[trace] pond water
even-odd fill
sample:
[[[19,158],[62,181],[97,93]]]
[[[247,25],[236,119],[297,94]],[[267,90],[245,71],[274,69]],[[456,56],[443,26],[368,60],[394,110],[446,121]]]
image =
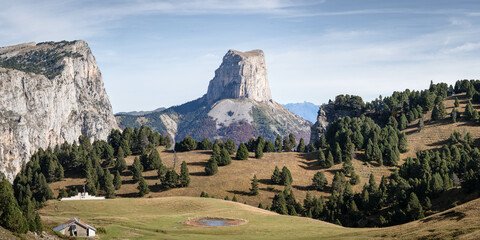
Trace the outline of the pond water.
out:
[[[202,218],[197,220],[198,223],[205,226],[230,226],[232,225],[231,220],[218,219],[214,219]]]

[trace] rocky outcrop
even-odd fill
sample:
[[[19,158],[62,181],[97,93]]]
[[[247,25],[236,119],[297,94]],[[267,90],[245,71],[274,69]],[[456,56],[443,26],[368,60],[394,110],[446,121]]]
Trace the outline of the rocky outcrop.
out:
[[[319,140],[322,135],[326,133],[328,128],[329,124],[335,121],[336,119],[344,117],[352,117],[359,116],[359,112],[354,110],[339,109],[332,103],[320,106],[318,113],[317,120],[314,125],[311,126],[310,142],[314,143]]]
[[[145,124],[164,134],[168,134],[178,141],[189,135],[200,141],[205,137],[212,139],[224,139],[231,138],[237,143],[244,142],[253,137],[263,136],[266,140],[274,140],[277,134],[285,136],[292,132],[297,139],[303,138],[308,142],[310,135],[311,122],[303,119],[272,100],[271,93],[268,82],[267,72],[264,53],[260,50],[244,52],[229,50],[224,57],[221,65],[215,72],[215,77],[210,81],[207,94],[200,98],[182,105],[169,108],[159,113],[153,113],[142,116],[131,116],[123,114],[116,115],[120,125],[124,127],[128,126],[135,127]]]
[[[247,98],[256,101],[270,101],[272,98],[268,80],[265,58],[264,54],[262,50],[254,50],[246,52],[242,52],[234,50],[229,50],[223,59],[223,61],[219,68],[215,72],[215,77],[210,81],[206,98],[210,102],[214,102],[220,99],[228,99]]]
[[[20,171],[22,164],[28,161],[31,154],[41,147],[46,148],[66,141],[71,143],[83,134],[88,136],[92,139],[106,139],[112,128],[118,128],[113,113],[109,99],[105,91],[102,78],[94,57],[86,42],[82,41],[64,42],[32,43],[0,48],[0,170],[11,180]]]

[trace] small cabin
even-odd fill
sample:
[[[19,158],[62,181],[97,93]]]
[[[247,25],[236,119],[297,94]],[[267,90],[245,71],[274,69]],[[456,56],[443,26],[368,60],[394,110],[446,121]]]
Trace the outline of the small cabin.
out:
[[[96,229],[74,217],[74,218],[53,229],[53,230],[61,233],[67,236],[78,237],[91,237],[95,236],[96,230]]]

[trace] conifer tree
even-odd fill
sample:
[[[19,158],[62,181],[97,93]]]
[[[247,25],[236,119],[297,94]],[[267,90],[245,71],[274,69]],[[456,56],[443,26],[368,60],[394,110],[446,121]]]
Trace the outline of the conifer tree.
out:
[[[294,135],[292,134],[294,133],[290,133],[288,137],[290,145],[290,149],[296,146],[297,146],[296,140]]]
[[[328,168],[332,167],[334,164],[334,159],[332,154],[331,151],[328,151],[326,162],[327,165],[325,166]]]
[[[258,180],[255,174],[254,177],[252,180],[251,185],[250,194],[255,196],[259,194],[259,187]]]
[[[114,198],[115,196],[115,188],[113,184],[113,179],[111,173],[107,170],[109,169],[105,169],[104,176],[104,182],[103,184],[106,198]]]
[[[162,186],[166,189],[174,188],[178,186],[179,178],[179,177],[175,170],[173,169],[169,169],[171,170],[167,170],[165,177],[165,181],[162,182]]]
[[[424,127],[424,123],[423,118],[420,118],[418,122],[417,128],[418,130],[418,132],[421,132],[422,131]]]
[[[413,191],[410,195],[408,202],[408,204],[406,210],[411,220],[415,220],[420,219],[424,217],[424,211],[422,206],[418,198],[414,192]]]
[[[220,157],[218,163],[219,166],[225,166],[230,164],[231,162],[231,158],[229,153],[227,149],[223,147],[220,153]]]
[[[280,184],[282,180],[281,172],[280,171],[278,167],[276,166],[275,165],[275,169],[271,177],[271,180],[273,184]]]
[[[232,199],[233,202],[238,202],[236,195],[234,195]]]
[[[459,115],[457,109],[455,108],[453,108],[450,115],[451,117],[452,122],[455,123],[456,123],[458,115]]]
[[[275,152],[275,147],[272,142],[268,141],[266,141],[263,151],[266,152]]]
[[[334,163],[337,164],[341,163],[342,161],[342,152],[340,146],[338,142],[335,143],[334,154]]]
[[[263,146],[262,144],[258,144],[256,149],[255,152],[255,158],[260,159],[263,157]]]
[[[282,169],[281,176],[281,183],[286,186],[289,186],[293,181],[293,179],[291,173],[287,167],[285,165]]]
[[[409,151],[408,146],[407,138],[405,133],[403,132],[401,133],[400,133],[398,137],[399,137],[399,139],[398,148],[401,153],[404,153]]]
[[[216,174],[218,171],[218,166],[217,162],[213,156],[208,160],[208,161],[205,167],[205,170],[206,174],[210,176]]]
[[[18,233],[26,233],[28,230],[28,225],[27,221],[21,211],[16,199],[15,198],[13,189],[11,185],[5,177],[4,175],[0,183],[0,225],[4,226],[5,228]]]
[[[306,147],[305,142],[303,138],[301,138],[297,147],[297,152],[306,152]]]
[[[275,142],[275,148],[276,152],[281,152],[283,148],[281,136],[279,135],[277,135]]]
[[[135,157],[134,162],[131,167],[132,177],[134,181],[134,182],[138,182],[142,177],[143,167],[138,158],[139,157]]]
[[[318,165],[322,167],[326,167],[327,163],[326,162],[325,153],[324,155],[323,150],[319,150],[318,155]]]
[[[455,98],[454,107],[456,108],[460,106],[460,104],[457,97]]]
[[[229,154],[233,154],[235,151],[235,145],[234,141],[230,138],[228,138],[226,142],[225,147],[227,150]]]
[[[138,184],[137,188],[139,191],[139,193],[138,193],[140,197],[142,197],[149,193],[150,191],[149,187],[144,178],[142,176],[141,179],[139,181],[139,186]]]
[[[126,168],[127,170],[127,165],[125,160],[123,156],[119,155],[121,156],[118,156],[116,161],[115,164],[115,169],[120,172],[123,172]]]
[[[115,174],[115,176],[113,180],[113,184],[115,188],[115,190],[119,190],[120,189],[122,185],[122,181],[121,176],[118,170],[117,170]]]
[[[93,178],[91,171],[88,171],[87,174],[86,179],[86,183],[85,190],[91,195],[97,195],[97,189],[95,181]]]
[[[187,164],[184,160],[181,165],[180,176],[180,184],[182,187],[186,187],[189,186],[190,180],[189,171],[187,165]]]
[[[237,151],[236,158],[239,160],[246,160],[248,159],[248,155],[249,155],[248,151],[244,143],[240,143],[239,147]]]
[[[213,146],[212,155],[215,159],[217,162],[221,161],[221,149],[218,143],[215,143]]]
[[[408,121],[404,113],[403,112],[400,118],[399,129],[399,130],[403,130],[407,128],[408,122]]]
[[[360,181],[360,176],[354,171],[352,171],[351,175],[350,184],[355,185],[359,183]]]
[[[326,178],[324,174],[325,173],[318,171],[320,172],[315,173],[315,174],[312,180],[312,187],[316,190],[320,191],[324,190],[324,189],[328,183]]]

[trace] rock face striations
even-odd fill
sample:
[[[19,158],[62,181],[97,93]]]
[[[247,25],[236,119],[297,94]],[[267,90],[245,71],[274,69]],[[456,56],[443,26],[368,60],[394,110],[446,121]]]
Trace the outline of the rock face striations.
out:
[[[262,50],[254,50],[246,52],[241,52],[233,50],[229,50],[223,59],[223,61],[219,68],[215,72],[215,77],[210,81],[206,98],[210,103],[220,99],[228,99],[247,98],[256,101],[268,101],[272,100],[271,92],[269,86],[265,58],[264,54]]]
[[[92,139],[106,139],[112,128],[118,128],[113,113],[109,99],[105,91],[102,78],[94,57],[86,42],[82,41],[64,42],[30,43],[0,48],[0,170],[11,180],[20,170],[23,163],[29,161],[30,155],[40,147],[44,148],[58,144],[66,141],[71,143],[82,134],[87,135]]]
[[[178,141],[189,135],[200,141],[205,137],[212,139],[224,139],[231,138],[237,143],[261,136],[269,140],[274,140],[277,134],[285,136],[292,132],[297,139],[304,138],[308,143],[311,123],[294,114],[279,104],[273,101],[270,91],[264,54],[262,50],[256,50],[245,52],[229,50],[224,57],[220,66],[215,72],[215,77],[210,81],[207,94],[200,98],[182,105],[169,108],[159,113],[153,113],[142,116],[130,116],[123,114],[118,114],[117,119],[122,127],[139,127],[142,123],[170,136]]]

